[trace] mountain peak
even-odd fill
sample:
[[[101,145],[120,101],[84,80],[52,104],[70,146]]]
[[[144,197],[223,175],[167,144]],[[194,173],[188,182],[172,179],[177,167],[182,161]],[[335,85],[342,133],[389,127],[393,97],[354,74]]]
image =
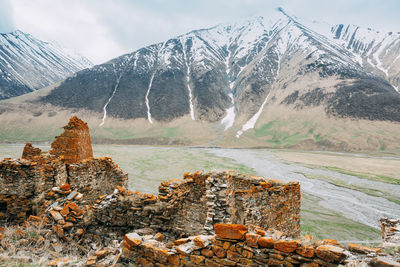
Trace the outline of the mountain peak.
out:
[[[0,39],[0,99],[2,99],[22,94],[45,87],[65,78],[79,70],[93,66],[89,60],[54,43],[42,41],[29,34],[18,29],[12,32],[1,34]]]

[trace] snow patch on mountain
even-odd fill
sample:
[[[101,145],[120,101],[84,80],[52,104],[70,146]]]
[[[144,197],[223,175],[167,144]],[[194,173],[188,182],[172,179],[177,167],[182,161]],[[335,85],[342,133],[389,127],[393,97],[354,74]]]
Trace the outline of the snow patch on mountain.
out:
[[[255,124],[260,116],[268,99],[271,92],[270,91],[262,104],[260,108],[255,115],[242,126],[242,129],[237,132],[236,137],[236,138],[240,138],[241,135],[246,131],[250,129],[254,128]]]

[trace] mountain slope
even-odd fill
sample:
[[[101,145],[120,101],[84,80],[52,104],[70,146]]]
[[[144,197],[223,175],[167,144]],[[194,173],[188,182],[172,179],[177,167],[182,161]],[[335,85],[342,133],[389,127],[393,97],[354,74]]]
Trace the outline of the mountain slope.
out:
[[[362,66],[357,55],[350,45],[345,46],[311,30],[280,9],[268,18],[259,17],[230,24],[224,24],[208,29],[195,31],[139,50],[133,53],[119,57],[104,64],[78,73],[75,77],[69,78],[44,99],[44,102],[66,107],[87,109],[103,113],[103,117],[112,116],[126,119],[145,118],[151,123],[155,121],[170,121],[188,114],[194,120],[214,122],[220,121],[227,130],[237,123],[244,127],[242,131],[252,127],[270,92],[279,79],[287,79],[288,83],[317,73],[322,84],[325,78],[337,77],[336,92],[323,92],[319,94],[318,104],[325,105],[327,113],[334,115],[383,120],[400,120],[399,112],[393,108],[400,100],[392,86],[386,81]],[[295,96],[307,98],[308,88],[302,88],[303,94],[298,95],[298,91],[286,95],[287,99],[282,99],[282,104],[300,104],[304,106],[304,102],[298,101]],[[366,86],[366,90],[357,91],[354,101],[348,98],[352,91],[357,90],[358,85]],[[290,76],[282,72],[282,64],[290,67]],[[339,34],[339,30],[334,28],[335,38],[347,40]],[[372,114],[366,107],[374,104]],[[383,114],[378,114],[383,107]],[[342,109],[349,104],[350,108]],[[388,108],[383,106],[389,104]]]
[[[32,102],[39,106],[47,106],[49,110],[38,111],[39,117],[62,111],[77,112],[91,123],[100,138],[135,140],[139,138],[177,138],[185,144],[193,143],[206,145],[298,147],[354,150],[392,147],[399,143],[400,95],[395,88],[396,72],[400,67],[394,64],[385,76],[368,56],[372,52],[360,52],[351,48],[335,27],[325,24],[318,28],[307,24],[279,9],[268,17],[257,17],[215,27],[193,31],[158,44],[154,44],[77,73]],[[377,53],[383,55],[399,56],[395,51],[397,43],[393,41],[390,50]],[[382,133],[382,127],[388,130]]]
[[[18,30],[13,32],[4,34],[0,34],[0,99],[3,99],[20,95],[38,89],[42,88],[61,80],[70,75],[78,71],[92,66],[92,63],[83,57],[65,49],[57,45],[39,40],[30,35]]]

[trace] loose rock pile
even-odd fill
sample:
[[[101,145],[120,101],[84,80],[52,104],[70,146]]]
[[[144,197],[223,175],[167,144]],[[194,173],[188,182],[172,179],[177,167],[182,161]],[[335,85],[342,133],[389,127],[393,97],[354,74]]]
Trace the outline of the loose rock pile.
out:
[[[87,212],[85,206],[86,202],[83,198],[83,194],[76,191],[72,191],[69,184],[65,184],[59,187],[55,187],[48,193],[48,197],[54,201],[46,210],[48,212],[48,216],[52,219],[53,223],[52,230],[61,238],[66,241],[79,240],[85,232],[86,224],[85,226],[84,216]]]
[[[336,266],[340,265],[353,266],[367,266],[367,264],[375,266],[392,266],[393,260],[380,256],[380,249],[377,249],[354,245],[349,246],[348,250],[342,247],[337,241],[329,239],[316,241],[310,236],[306,236],[300,239],[292,239],[282,232],[270,229],[266,231],[258,228],[251,232],[246,226],[234,224],[214,224],[215,235],[205,235],[193,236],[176,240],[165,240],[157,238],[163,234],[139,234],[140,230],[125,235],[122,250],[121,261],[127,263],[133,263],[139,266],[289,266],[301,266],[305,267],[312,266]]]

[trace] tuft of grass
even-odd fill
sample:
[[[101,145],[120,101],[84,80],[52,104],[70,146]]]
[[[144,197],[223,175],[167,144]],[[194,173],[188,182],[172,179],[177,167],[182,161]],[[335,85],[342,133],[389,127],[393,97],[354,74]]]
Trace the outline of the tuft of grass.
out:
[[[323,139],[323,137],[319,134],[315,135],[314,134],[314,138],[316,142],[322,141]]]

